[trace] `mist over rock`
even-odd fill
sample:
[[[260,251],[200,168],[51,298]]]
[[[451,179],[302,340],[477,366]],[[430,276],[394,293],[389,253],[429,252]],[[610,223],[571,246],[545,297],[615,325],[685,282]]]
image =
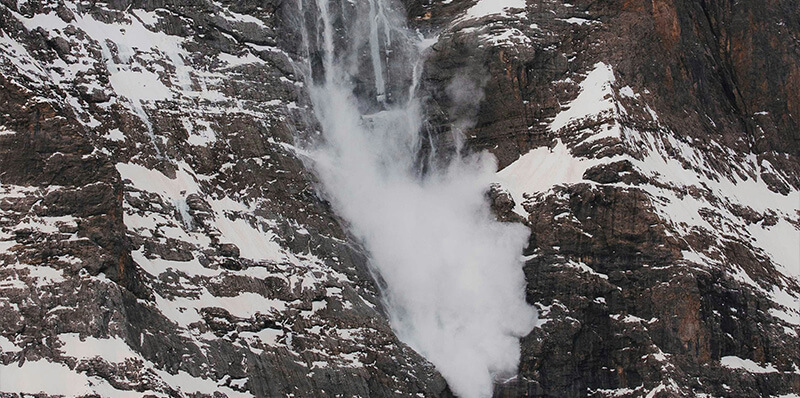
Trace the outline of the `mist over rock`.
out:
[[[369,115],[409,101],[409,86],[418,73],[419,117],[423,122],[411,168],[426,176],[462,155],[479,157],[478,166],[461,169],[462,194],[418,196],[420,209],[462,209],[499,229],[485,237],[465,215],[449,230],[434,222],[440,211],[387,214],[361,230],[324,187],[311,148],[326,136],[307,78],[324,76],[324,54],[300,25],[320,19],[311,1],[91,2],[20,0],[0,4],[0,396],[301,396],[454,397],[449,375],[408,344],[387,303],[387,282],[372,265],[398,248],[371,248],[364,236],[407,222],[409,230],[430,223],[405,242],[418,262],[438,257],[440,235],[452,234],[463,258],[468,237],[523,249],[521,259],[510,250],[471,248],[501,265],[521,261],[525,286],[515,286],[541,318],[512,348],[519,347],[517,374],[498,374],[484,395],[585,397],[786,396],[800,391],[800,137],[800,56],[800,18],[795,1],[479,1],[404,0],[399,13],[385,13],[408,27],[425,54],[410,72],[407,41],[393,40],[384,47],[397,61],[385,64],[382,78],[373,72],[369,35],[347,36],[357,18],[342,12],[331,21],[336,46],[361,45],[351,62],[361,71],[350,78],[359,113]],[[511,315],[487,311],[481,321],[502,324]],[[498,283],[494,297],[514,296],[508,284]],[[494,173],[484,152],[494,155],[500,170]]]

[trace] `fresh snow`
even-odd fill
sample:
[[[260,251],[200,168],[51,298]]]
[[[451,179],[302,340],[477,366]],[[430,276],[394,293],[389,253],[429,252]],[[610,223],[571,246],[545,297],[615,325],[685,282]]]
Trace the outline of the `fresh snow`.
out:
[[[497,173],[497,178],[501,185],[509,191],[516,203],[515,212],[525,215],[522,204],[525,200],[523,194],[530,193],[544,192],[556,185],[577,183],[583,181],[583,174],[589,168],[601,163],[601,160],[576,157],[571,154],[569,148],[562,142],[558,140],[554,148],[540,147],[533,149],[505,168]]]
[[[580,84],[580,93],[576,99],[569,103],[564,110],[558,113],[550,125],[550,129],[555,132],[565,127],[573,121],[613,113],[615,110],[615,102],[613,96],[612,85],[615,81],[615,77],[611,66],[599,61]]]
[[[0,30],[0,52],[10,54],[5,59],[9,60],[17,72],[21,73],[29,77],[33,81],[47,81],[48,75],[31,55],[25,47],[17,41],[7,35],[4,31]],[[8,134],[8,130],[0,130],[0,134]]]
[[[142,359],[140,355],[132,350],[120,337],[113,337],[106,339],[101,339],[90,337],[80,338],[78,333],[64,333],[57,336],[62,343],[61,351],[66,355],[80,359],[90,359],[98,357],[108,362],[117,363],[123,363],[127,358]]]
[[[36,280],[36,285],[40,286],[44,285],[64,282],[66,280],[63,276],[63,272],[47,266],[35,266],[25,264],[27,265],[17,265],[13,268],[28,270],[28,277]]]
[[[476,19],[491,15],[499,15],[505,17],[510,17],[509,9],[526,9],[526,0],[481,0],[473,6],[467,10],[466,18]]]
[[[170,386],[177,389],[186,394],[197,393],[212,395],[208,393],[218,391],[224,394],[221,396],[226,396],[230,398],[238,398],[253,397],[253,395],[236,391],[228,387],[220,386],[214,380],[192,376],[192,375],[184,371],[180,371],[175,374],[172,374],[166,371],[158,369],[154,369],[155,373]]]
[[[254,227],[244,219],[240,219],[232,220],[224,216],[217,218],[215,225],[222,234],[219,240],[223,243],[231,243],[235,244],[239,247],[241,256],[256,261],[270,261],[277,262],[285,260],[286,257],[281,247],[275,240],[277,236],[273,232],[264,230],[263,227]]]
[[[754,238],[754,246],[761,248],[770,256],[779,272],[800,282],[800,230],[784,219],[780,219],[775,226],[765,226],[757,224],[751,224],[747,226],[750,236]]]
[[[229,68],[233,68],[239,66],[257,63],[265,63],[265,61],[249,52],[241,56],[237,56],[225,53],[221,53],[217,56],[221,61],[227,64]]]
[[[130,10],[145,26],[149,27],[153,27],[158,23],[160,19],[157,14],[153,11],[147,11],[139,9]]]
[[[159,258],[147,258],[144,254],[143,250],[132,251],[132,259],[146,272],[154,276],[158,276],[162,273],[170,269],[176,271],[181,272],[190,277],[201,276],[211,277],[219,275],[219,271],[211,268],[207,268],[201,265],[197,259],[193,259],[188,261],[181,261],[167,260]]]
[[[720,363],[725,367],[744,370],[751,373],[769,373],[778,372],[778,370],[768,363],[763,366],[749,359],[745,359],[735,356],[726,356],[721,358]]]
[[[216,134],[208,121],[204,120],[192,120],[189,116],[181,119],[183,125],[189,136],[187,141],[190,145],[197,146],[207,146],[217,141]]]
[[[775,286],[773,286],[771,291],[767,291],[758,285],[755,285],[775,303],[779,305],[779,307],[769,309],[769,313],[773,316],[795,326],[800,326],[800,297],[791,294],[782,288]]]
[[[58,336],[63,344],[61,348],[65,355],[81,360],[86,360],[98,357],[107,362],[114,363],[122,363],[128,359],[132,359],[140,361],[159,376],[167,385],[184,393],[203,393],[207,394],[217,391],[222,392],[230,397],[250,397],[252,395],[238,392],[227,387],[219,386],[212,380],[193,376],[183,371],[173,374],[156,368],[154,364],[135,352],[120,337],[112,337],[105,339],[90,337],[80,338],[77,333],[65,333]],[[140,393],[133,391],[122,391],[114,389],[104,380],[73,371],[63,365],[42,361],[38,361],[36,366],[44,368],[45,372],[39,374],[35,373],[29,373],[28,378],[41,383],[45,389],[40,390],[50,394],[77,395],[97,393],[103,396],[125,396],[138,397]],[[12,387],[7,391],[15,391],[38,392],[32,382],[30,386],[18,386]],[[0,386],[6,388],[4,373],[7,369],[0,368]],[[48,383],[51,374],[57,377],[64,377]],[[32,362],[26,362],[22,369]],[[29,372],[36,372],[32,368]]]
[[[123,132],[117,128],[108,131],[108,133],[103,137],[112,141],[123,141],[125,140],[125,136]]]
[[[141,397],[141,392],[117,390],[105,380],[95,376],[90,376],[73,370],[63,364],[50,362],[43,359],[35,361],[26,361],[21,365],[13,362],[7,365],[0,365],[0,387],[2,391],[26,393],[31,394],[42,393],[53,395],[78,396],[96,394],[103,396],[124,397]]]
[[[152,72],[144,70],[139,71],[127,70],[119,70],[110,74],[109,80],[116,93],[134,101],[148,100],[149,101],[169,99],[173,93],[159,80],[159,76]]]
[[[6,252],[13,247],[17,245],[17,244],[16,240],[4,240],[0,241],[0,252]]]
[[[284,336],[283,330],[266,328],[258,332],[242,332],[238,335],[243,338],[250,338],[248,339],[256,338],[262,343],[266,345],[273,346],[277,346],[279,338]]]
[[[563,19],[563,21],[568,23],[571,24],[578,25],[591,24],[595,24],[599,22],[591,20],[588,19],[575,17],[572,17],[567,19]]]
[[[200,314],[200,309],[213,307],[226,309],[231,315],[241,318],[250,318],[257,313],[267,314],[274,311],[284,311],[286,307],[286,302],[280,300],[267,298],[255,293],[247,292],[232,297],[215,296],[203,287],[197,297],[175,297],[171,300],[167,299],[156,294],[156,307],[171,320],[184,328],[193,323],[202,321]]]
[[[4,336],[0,335],[0,353],[13,353],[21,351],[21,348]],[[2,383],[0,383],[0,387],[2,387]]]

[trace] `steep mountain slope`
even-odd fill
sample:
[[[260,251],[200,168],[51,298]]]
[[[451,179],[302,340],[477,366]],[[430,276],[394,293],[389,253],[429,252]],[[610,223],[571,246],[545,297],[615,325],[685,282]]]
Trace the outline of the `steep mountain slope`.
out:
[[[131,3],[91,4],[36,2],[5,2],[0,8],[3,80],[0,145],[2,283],[0,392],[75,394],[180,396],[221,393],[230,396],[322,396],[340,394],[387,396],[397,393],[435,395],[447,387],[421,357],[398,342],[381,312],[377,292],[361,250],[352,243],[317,191],[293,144],[298,131],[312,133],[303,85],[294,72],[291,57],[278,46],[283,11],[268,3],[213,2],[164,5]]]
[[[365,253],[320,194],[297,143],[319,130],[296,62],[300,61],[297,1],[68,2],[4,0],[0,2],[0,386],[0,395],[42,392],[47,395],[155,396],[449,396],[446,382],[426,360],[399,341],[390,328]],[[800,162],[800,48],[800,13],[793,1],[473,1],[405,0],[412,26],[436,38],[425,65],[423,84],[428,96],[432,138],[441,147],[453,145],[452,126],[465,131],[467,149],[492,151],[503,167],[490,194],[500,219],[525,222],[533,231],[526,254],[527,300],[539,308],[542,321],[523,341],[519,376],[498,385],[495,396],[778,396],[800,392]]]
[[[426,68],[435,118],[442,119],[443,141],[449,141],[447,122],[464,116],[464,103],[453,93],[452,83],[483,87],[484,98],[473,106],[467,146],[493,151],[504,168],[497,177],[516,202],[516,209],[502,193],[494,197],[510,220],[517,211],[533,231],[527,254],[528,299],[538,305],[546,322],[525,340],[519,377],[498,387],[498,395],[599,396],[639,396],[653,391],[665,396],[768,396],[797,392],[800,387],[800,352],[796,343],[800,324],[800,209],[797,106],[800,20],[793,2],[617,2],[507,2],[508,8],[486,0],[471,6],[448,2],[424,2],[408,6],[416,25],[440,34]]]

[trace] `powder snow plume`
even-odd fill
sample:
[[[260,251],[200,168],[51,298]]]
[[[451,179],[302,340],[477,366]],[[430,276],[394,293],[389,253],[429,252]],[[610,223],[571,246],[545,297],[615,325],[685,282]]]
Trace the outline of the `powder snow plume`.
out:
[[[495,221],[484,194],[495,177],[497,163],[488,152],[457,157],[444,166],[429,166],[425,174],[419,171],[423,106],[417,95],[424,51],[421,38],[407,30],[396,6],[387,0],[353,2],[333,0],[305,0],[300,3],[304,37],[310,61],[306,73],[314,108],[322,129],[322,138],[309,151],[324,189],[336,209],[370,253],[372,266],[384,282],[383,293],[392,324],[399,338],[426,357],[437,367],[457,395],[467,398],[491,396],[495,379],[516,373],[520,355],[519,338],[529,333],[536,321],[536,311],[525,302],[521,254],[530,233],[524,226]]]

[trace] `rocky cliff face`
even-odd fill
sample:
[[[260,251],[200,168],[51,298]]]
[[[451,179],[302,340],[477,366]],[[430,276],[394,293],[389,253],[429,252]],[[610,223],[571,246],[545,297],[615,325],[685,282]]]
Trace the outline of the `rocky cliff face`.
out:
[[[0,1],[0,394],[175,396],[448,396],[450,389],[432,366],[393,336],[365,253],[323,198],[296,142],[317,132],[304,83],[294,67],[298,59],[297,2],[127,2]],[[467,148],[492,151],[503,168],[490,195],[501,220],[525,222],[533,232],[526,254],[527,300],[538,307],[543,321],[523,341],[519,376],[496,386],[496,396],[780,396],[800,391],[800,213],[799,115],[800,111],[800,14],[792,1],[699,1],[523,2],[405,1],[411,25],[437,38],[425,65],[424,84],[434,139],[448,144],[452,126],[465,131]]]
[[[528,300],[537,304],[546,321],[523,341],[523,357],[518,378],[498,386],[497,396],[639,396],[654,392],[659,396],[769,396],[796,393],[800,387],[798,332],[798,273],[800,269],[798,172],[797,71],[800,64],[797,43],[800,21],[793,2],[750,3],[744,2],[529,2],[494,13],[488,0],[472,4],[426,1],[409,5],[412,22],[440,35],[426,69],[433,107],[452,118],[461,116],[447,85],[466,80],[483,88],[484,98],[473,108],[473,125],[467,132],[470,147],[492,151],[500,161],[499,181],[506,187],[533,233],[527,253]],[[512,205],[500,210],[513,220]]]
[[[428,363],[397,340],[380,308],[378,293],[360,248],[350,239],[315,188],[313,176],[303,167],[302,155],[293,145],[297,135],[313,133],[305,92],[286,47],[284,10],[271,2],[127,3],[5,2],[0,9],[3,80],[0,143],[2,298],[0,392],[19,393],[184,396],[332,396],[341,393],[378,396],[401,394],[437,395],[447,387]]]

